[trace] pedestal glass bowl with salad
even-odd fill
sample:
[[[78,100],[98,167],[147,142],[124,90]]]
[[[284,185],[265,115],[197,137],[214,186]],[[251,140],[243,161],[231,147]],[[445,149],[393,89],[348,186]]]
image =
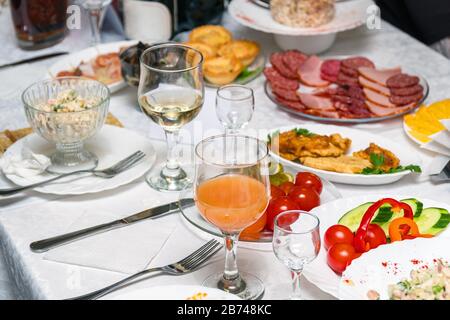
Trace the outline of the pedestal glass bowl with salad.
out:
[[[84,141],[93,136],[100,130],[104,123],[108,112],[110,97],[109,89],[103,84],[97,81],[90,79],[70,77],[64,77],[39,82],[32,85],[25,90],[22,95],[22,100],[28,122],[36,133],[48,141],[56,145],[56,151],[50,156],[52,165],[46,170],[53,173],[64,173],[72,171],[95,168],[98,163],[98,157],[93,153],[84,149]]]

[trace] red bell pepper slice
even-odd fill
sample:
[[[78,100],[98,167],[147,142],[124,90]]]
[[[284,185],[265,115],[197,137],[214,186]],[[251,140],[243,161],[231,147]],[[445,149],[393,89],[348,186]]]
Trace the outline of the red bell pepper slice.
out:
[[[362,219],[359,227],[355,235],[353,243],[356,251],[362,253],[370,250],[370,246],[365,240],[367,233],[368,227],[376,212],[382,205],[387,204],[391,205],[393,211],[402,209],[404,213],[405,218],[413,219],[413,212],[411,208],[408,204],[401,202],[391,198],[384,198],[377,201],[368,208]]]

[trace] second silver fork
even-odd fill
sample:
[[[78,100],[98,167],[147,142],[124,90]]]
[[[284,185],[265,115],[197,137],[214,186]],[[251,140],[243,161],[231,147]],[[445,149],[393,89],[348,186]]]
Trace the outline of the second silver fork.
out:
[[[17,187],[13,188],[0,190],[0,195],[7,196],[15,194],[26,190],[35,188],[60,179],[73,175],[84,173],[91,173],[98,177],[105,178],[112,178],[117,175],[127,170],[136,164],[143,159],[146,155],[143,151],[138,151],[108,168],[101,170],[97,170],[93,169],[76,171],[60,175],[56,177],[37,183],[26,186]]]
[[[163,274],[176,275],[176,276],[190,273],[196,270],[200,267],[222,249],[222,245],[215,239],[209,241],[198,249],[180,261],[166,266],[144,270],[102,289],[77,297],[69,299],[67,300],[90,300],[97,299],[105,295],[118,289],[134,280],[150,273],[159,272]]]

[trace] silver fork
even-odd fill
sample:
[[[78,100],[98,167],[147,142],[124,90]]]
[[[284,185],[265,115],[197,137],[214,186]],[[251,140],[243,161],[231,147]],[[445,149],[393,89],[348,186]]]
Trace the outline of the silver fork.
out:
[[[92,300],[97,299],[119,288],[135,279],[153,272],[161,272],[162,274],[177,275],[181,275],[191,273],[216,254],[222,247],[218,241],[214,240],[211,240],[191,254],[178,262],[162,267],[147,269],[126,278],[107,287],[84,295],[69,299],[67,300]]]
[[[111,178],[126,170],[130,168],[141,160],[146,156],[142,151],[138,151],[124,159],[110,167],[102,170],[88,169],[90,170],[81,170],[59,175],[56,177],[37,183],[26,186],[17,187],[8,189],[0,189],[0,195],[6,196],[10,195],[30,189],[38,187],[43,185],[72,175],[84,173],[91,173],[98,177],[105,178]]]

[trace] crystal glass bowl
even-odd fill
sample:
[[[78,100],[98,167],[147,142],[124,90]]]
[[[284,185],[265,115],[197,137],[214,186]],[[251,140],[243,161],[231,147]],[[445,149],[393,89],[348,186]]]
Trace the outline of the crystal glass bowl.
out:
[[[27,119],[34,131],[48,141],[56,145],[56,151],[51,156],[52,165],[47,170],[51,172],[62,173],[77,170],[96,168],[99,160],[95,154],[84,149],[83,142],[97,133],[103,125],[107,116],[110,98],[109,89],[103,84],[92,79],[72,77],[64,77],[39,82],[32,85],[23,92],[22,97]],[[84,101],[90,101],[90,107],[85,109],[74,108],[74,110],[59,109],[59,106],[45,107],[50,101],[54,101],[69,92]]]

